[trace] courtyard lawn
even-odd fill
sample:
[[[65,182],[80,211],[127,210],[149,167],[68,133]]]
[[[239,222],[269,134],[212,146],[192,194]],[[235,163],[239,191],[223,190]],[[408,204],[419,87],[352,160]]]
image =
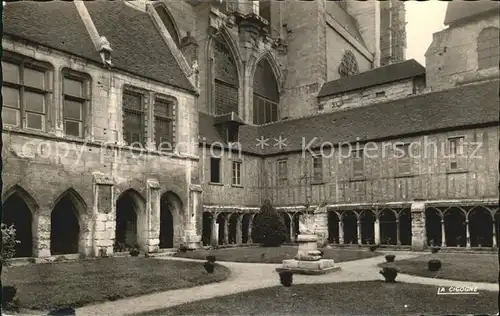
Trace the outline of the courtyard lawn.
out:
[[[400,273],[408,274],[425,277],[463,281],[494,283],[498,283],[498,256],[495,254],[470,254],[448,253],[439,253],[433,254],[425,255],[410,259],[398,261],[396,256],[395,262],[391,263],[384,263],[379,266],[396,267]],[[432,259],[439,259],[442,263],[442,267],[440,271],[434,272],[428,271],[427,262]]]
[[[247,292],[184,304],[138,315],[269,315],[390,315],[433,314],[437,315],[462,314],[497,314],[497,293],[491,292],[482,292],[478,295],[463,295],[459,296],[437,295],[437,287],[417,284],[394,283],[392,284],[381,281],[370,281],[368,282],[358,282],[304,285],[294,285],[290,288],[276,287]]]
[[[176,257],[180,257],[204,260],[207,255],[215,255],[217,261],[244,262],[249,263],[282,263],[283,260],[288,259],[293,259],[297,253],[297,246],[282,246],[280,247],[242,247],[215,249],[207,251],[208,250],[198,250],[175,254]],[[337,249],[332,249],[327,248],[321,249],[324,253],[324,259],[333,259],[337,262],[343,262],[369,258],[372,257],[381,255],[380,253],[363,250]]]
[[[201,262],[183,262],[140,257],[116,257],[114,258],[101,258],[93,260],[15,266],[4,269],[2,277],[2,285],[13,285],[17,287],[21,309],[51,310],[64,307],[79,307],[91,303],[117,299],[173,289],[186,288],[209,283],[224,281],[231,272],[225,267],[218,265],[212,275],[206,273]]]

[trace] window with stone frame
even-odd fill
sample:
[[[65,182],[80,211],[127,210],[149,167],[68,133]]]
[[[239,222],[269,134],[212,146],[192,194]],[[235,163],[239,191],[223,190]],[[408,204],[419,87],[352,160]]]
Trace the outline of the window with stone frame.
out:
[[[353,51],[347,50],[344,54],[342,58],[341,63],[338,69],[339,74],[343,77],[354,75],[359,73],[359,69],[357,61],[355,55],[351,52]]]
[[[411,170],[410,158],[410,144],[397,144],[395,147],[395,155],[397,166],[397,174],[400,175],[405,175],[410,174]]]
[[[217,115],[226,114],[232,112],[238,113],[238,106],[239,100],[238,91],[239,87],[238,72],[235,60],[229,47],[225,40],[220,35],[213,38],[214,64],[214,84],[213,103],[214,113]]]
[[[239,186],[243,185],[242,184],[241,179],[241,170],[242,162],[240,161],[232,161],[232,185]]]
[[[257,65],[253,81],[253,123],[259,125],[278,121],[279,117],[279,107],[280,97],[276,78],[269,62],[266,58],[263,58]]]
[[[221,183],[221,159],[218,157],[211,157],[210,160],[210,182],[218,184]]]
[[[499,67],[500,61],[500,38],[499,40],[500,33],[500,29],[495,27],[489,27],[482,30],[478,37],[477,42],[478,65],[478,69],[485,69],[493,67]]]
[[[180,41],[176,26],[175,25],[174,20],[169,11],[166,7],[162,2],[158,1],[158,2],[154,4],[155,11],[156,11],[163,23],[172,38],[177,46],[179,47],[180,45]]]
[[[323,160],[321,155],[317,155],[312,157],[313,177],[313,181],[315,182],[319,182],[323,181]]]
[[[67,69],[62,71],[63,77],[62,96],[63,102],[63,121],[64,133],[67,135],[81,138],[85,137],[90,112],[90,93],[91,87],[90,76]]]
[[[361,149],[357,150],[353,150],[351,153],[352,167],[352,177],[356,178],[363,177],[364,177],[364,151]]]
[[[287,160],[285,159],[281,159],[277,161],[278,177],[278,185],[281,186],[286,185],[288,182],[288,175]]]
[[[163,151],[170,151],[174,148],[175,144],[175,125],[176,107],[176,103],[173,99],[160,97],[156,97],[154,105],[154,131],[155,143],[158,150]]]
[[[448,138],[448,148],[449,166],[449,170],[453,171],[454,170],[461,170],[465,168],[465,158],[466,158],[464,149],[465,143],[465,137],[461,136],[453,137]]]
[[[143,93],[129,89],[125,89],[123,92],[122,104],[123,114],[123,138],[127,145],[137,147],[145,147],[146,143],[145,120],[146,115],[144,97]]]
[[[2,112],[2,118],[4,126],[8,126],[40,131],[47,131],[48,115],[48,99],[51,92],[51,84],[49,80],[49,74],[50,70],[49,65],[42,63],[27,57],[10,54],[9,52],[4,52],[4,59],[2,62],[3,78],[2,87],[3,103]]]

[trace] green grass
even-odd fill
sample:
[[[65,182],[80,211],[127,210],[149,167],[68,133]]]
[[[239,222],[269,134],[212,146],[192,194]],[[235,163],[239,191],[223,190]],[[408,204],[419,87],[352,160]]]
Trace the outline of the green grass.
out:
[[[498,283],[498,256],[491,254],[469,254],[447,253],[438,253],[434,254],[425,255],[410,259],[398,261],[396,256],[395,262],[391,263],[384,263],[379,266],[385,266],[396,267],[399,273],[442,279],[448,279],[462,281],[494,283]],[[440,271],[434,272],[428,271],[427,262],[432,259],[439,259],[442,263],[442,267]]]
[[[27,309],[50,310],[69,306],[75,308],[91,303],[112,300],[155,292],[190,287],[224,280],[229,276],[230,272],[227,268],[217,265],[213,275],[206,274],[202,263],[196,262],[185,262],[139,257],[116,257],[60,263],[40,264],[12,267],[5,269],[2,276],[2,285],[13,285],[17,287],[21,308]]]
[[[280,264],[284,259],[293,259],[297,253],[297,247],[291,246],[283,246],[279,247],[248,247],[226,248],[210,250],[198,250],[182,253],[175,254],[176,257],[180,257],[205,260],[207,255],[215,255],[217,261],[245,262],[248,263],[276,263]],[[328,249],[323,249],[324,254],[323,258],[328,259],[333,259],[337,262],[343,262],[369,258],[372,257],[381,255],[380,253],[363,250],[337,249]]]
[[[294,285],[290,288],[278,287],[269,288],[189,303],[137,315],[305,315],[411,315],[426,314],[442,315],[455,313],[460,314],[494,314],[498,311],[497,302],[497,293],[489,292],[482,292],[478,295],[463,295],[459,296],[437,295],[437,287],[417,284],[396,283],[392,284],[381,281],[337,283],[332,284]]]

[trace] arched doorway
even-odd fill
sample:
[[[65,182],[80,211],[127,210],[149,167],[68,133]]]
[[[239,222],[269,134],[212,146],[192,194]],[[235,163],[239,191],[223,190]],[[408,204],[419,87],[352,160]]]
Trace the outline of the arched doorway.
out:
[[[339,218],[336,212],[334,211],[329,211],[328,214],[328,239],[329,243],[339,243]]]
[[[238,218],[240,215],[236,213],[234,213],[229,215],[229,233],[228,240],[229,244],[237,244],[238,224]]]
[[[226,218],[225,214],[224,213],[220,213],[222,214],[219,214],[216,221],[218,225],[218,244],[220,245],[224,245],[225,243],[225,238],[227,233],[225,228]]]
[[[51,255],[75,254],[79,253],[80,245],[80,236],[81,232],[80,221],[80,214],[86,211],[85,210],[82,200],[76,192],[72,189],[65,192],[59,199],[51,213],[51,223],[50,246]]]
[[[466,228],[465,215],[464,211],[460,208],[456,207],[452,207],[444,211],[445,236],[446,240],[446,245],[449,247],[466,247]]]
[[[469,211],[468,215],[469,227],[470,239],[470,243],[471,247],[493,247],[493,216],[489,209],[481,206],[477,206]]]
[[[202,239],[203,245],[209,245],[211,244],[212,236],[212,224],[213,214],[209,212],[203,212],[202,225],[203,225],[202,234]]]
[[[411,245],[412,237],[412,232],[411,213],[410,209],[402,209],[399,213],[399,231],[400,237],[399,235],[401,245]]]
[[[173,248],[175,244],[175,224],[180,218],[183,214],[183,205],[179,197],[174,193],[169,191],[161,196],[160,209],[160,232],[159,236],[160,242],[159,248]],[[183,225],[180,221],[177,225]]]
[[[3,204],[2,215],[2,222],[8,226],[13,225],[16,231],[16,238],[19,242],[15,247],[15,253],[14,257],[29,257],[33,256],[33,224],[32,211],[26,202],[23,197],[24,194],[14,191],[5,201]]]
[[[342,215],[344,239],[344,244],[356,244],[358,243],[357,236],[357,232],[358,228],[357,223],[357,217],[355,212],[350,210],[346,211],[344,211]]]
[[[361,230],[361,243],[364,244],[374,244],[375,242],[375,235],[374,226],[376,219],[375,215],[372,210],[364,210],[360,212]]]
[[[143,205],[143,198],[134,190],[130,189],[122,193],[118,199],[116,205],[116,219],[115,242],[115,251],[122,251],[130,247],[138,247],[140,239],[139,236],[140,233],[138,229],[139,225],[139,214],[142,213]]]
[[[300,217],[304,215],[303,214],[302,212],[297,212],[292,215],[293,223],[293,227],[292,231],[294,236],[291,236],[291,240],[292,242],[296,242],[297,241],[297,237],[300,233],[301,234],[299,227],[299,225]]]
[[[396,215],[392,209],[383,209],[380,213],[379,217],[380,229],[380,243],[384,245],[396,245],[398,239],[397,234],[397,220]]]
[[[250,214],[244,214],[242,220],[242,243],[245,244],[249,242],[251,235],[250,237],[249,231],[251,220],[252,215]]]
[[[426,208],[425,213],[426,218],[425,220],[427,243],[428,246],[442,246],[442,222],[441,224],[442,217],[438,209],[432,208]]]

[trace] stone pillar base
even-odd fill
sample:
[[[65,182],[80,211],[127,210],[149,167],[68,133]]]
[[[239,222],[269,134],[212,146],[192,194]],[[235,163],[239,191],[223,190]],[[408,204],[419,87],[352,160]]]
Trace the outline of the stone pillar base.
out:
[[[183,240],[185,245],[189,250],[193,250],[201,248],[201,243],[202,237],[201,235],[197,235],[192,234],[184,236],[184,240]]]

